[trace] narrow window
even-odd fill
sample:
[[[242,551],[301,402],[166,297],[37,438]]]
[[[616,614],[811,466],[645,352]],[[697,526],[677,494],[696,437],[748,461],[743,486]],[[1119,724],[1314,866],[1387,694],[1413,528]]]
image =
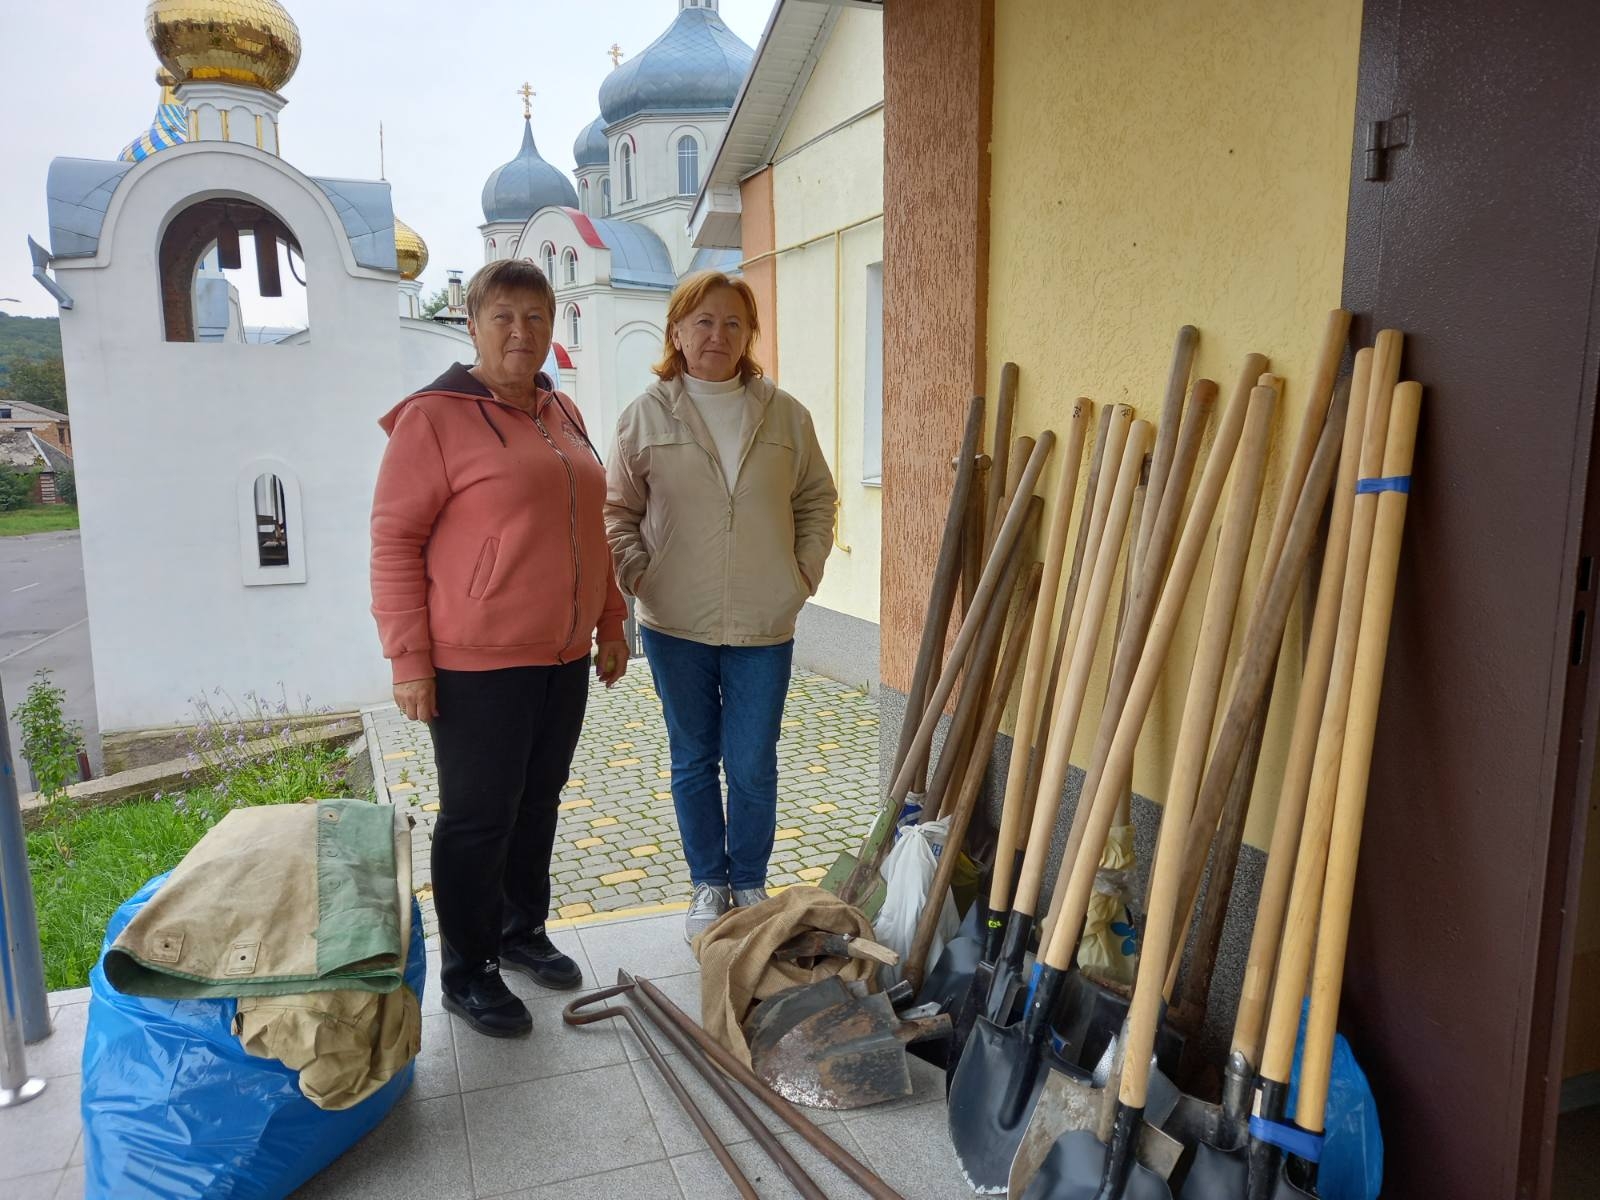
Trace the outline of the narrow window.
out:
[[[577,280],[577,253],[569,247],[563,251],[563,279],[566,284],[575,284]]]
[[[633,165],[633,152],[630,144],[625,141],[620,145],[619,158],[622,175],[622,201],[626,203],[631,202],[634,198]]]
[[[555,250],[553,244],[546,242],[541,249],[541,265],[545,275],[548,280],[554,281],[556,277],[555,262]]]
[[[569,347],[575,348],[581,345],[580,335],[581,331],[581,317],[579,307],[575,303],[567,308],[567,340]]]
[[[259,567],[287,567],[289,563],[289,544],[285,492],[281,479],[275,474],[263,474],[256,478],[254,484],[257,554]]]
[[[608,217],[611,213],[612,203],[610,182],[608,176],[601,179],[601,216]]]
[[[677,147],[678,169],[678,190],[680,194],[689,195],[696,194],[699,189],[698,166],[698,146],[693,136],[685,135],[679,139]]]

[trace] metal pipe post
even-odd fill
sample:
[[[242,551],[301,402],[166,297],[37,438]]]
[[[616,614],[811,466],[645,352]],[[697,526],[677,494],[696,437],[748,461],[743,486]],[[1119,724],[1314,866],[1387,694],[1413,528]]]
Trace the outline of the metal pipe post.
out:
[[[0,960],[7,964],[5,987],[14,1018],[19,1012],[21,1036],[26,1043],[38,1042],[51,1034],[49,1010],[39,938],[17,782],[14,772],[5,699],[0,689],[0,893],[4,893],[0,911]]]

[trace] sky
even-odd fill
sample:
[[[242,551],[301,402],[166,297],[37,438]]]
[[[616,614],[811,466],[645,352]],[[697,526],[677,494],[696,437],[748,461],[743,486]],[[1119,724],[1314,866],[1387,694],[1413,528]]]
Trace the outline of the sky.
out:
[[[573,140],[598,113],[597,91],[612,64],[607,51],[615,41],[630,58],[664,31],[678,11],[678,0],[468,0],[467,4],[396,0],[380,6],[352,0],[281,0],[302,32],[301,64],[281,93],[289,102],[279,117],[285,159],[309,176],[379,177],[378,125],[384,123],[385,164],[396,214],[423,235],[431,256],[422,280],[425,297],[444,285],[446,268],[470,270],[482,264],[480,192],[488,173],[518,152],[522,122],[521,84],[533,84],[533,131],[541,156],[571,174]],[[11,315],[56,315],[55,303],[32,278],[26,236],[48,246],[45,179],[51,158],[65,156],[111,159],[150,124],[160,93],[153,76],[159,64],[143,32],[143,0],[54,0],[49,5],[7,0],[0,4],[0,77],[19,117],[0,128],[0,298]],[[772,9],[772,0],[721,0],[721,16],[753,48]],[[293,323],[294,296],[274,305],[256,305],[262,322]]]

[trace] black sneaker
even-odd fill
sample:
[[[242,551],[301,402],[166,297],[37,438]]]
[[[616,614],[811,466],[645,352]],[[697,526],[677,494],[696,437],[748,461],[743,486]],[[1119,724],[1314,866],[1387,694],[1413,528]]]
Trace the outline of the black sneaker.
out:
[[[500,956],[501,965],[525,975],[541,986],[555,990],[571,990],[581,985],[583,979],[581,970],[573,959],[560,951],[547,936],[545,928],[541,926],[513,944],[502,946]]]
[[[459,1017],[476,1031],[487,1036],[506,1038],[524,1036],[531,1032],[532,1022],[526,1006],[506,986],[494,961],[489,959],[472,976],[463,992],[457,995],[442,990],[442,1005],[445,1010]]]

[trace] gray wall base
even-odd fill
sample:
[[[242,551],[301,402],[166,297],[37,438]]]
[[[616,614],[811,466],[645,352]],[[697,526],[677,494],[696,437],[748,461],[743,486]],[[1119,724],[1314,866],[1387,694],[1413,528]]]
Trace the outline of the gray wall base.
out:
[[[876,624],[808,602],[798,616],[795,640],[795,665],[811,672],[866,689],[869,695],[878,691],[879,628]]]

